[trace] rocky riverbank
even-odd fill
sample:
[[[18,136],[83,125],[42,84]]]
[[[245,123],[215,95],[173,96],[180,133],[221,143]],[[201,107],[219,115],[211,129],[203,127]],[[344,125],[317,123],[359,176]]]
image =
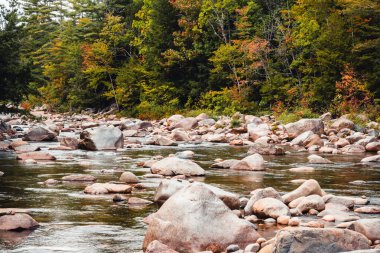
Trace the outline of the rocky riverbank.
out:
[[[239,159],[217,158],[210,167],[217,170],[234,171],[245,173],[256,171],[266,172],[271,159],[276,156],[285,156],[302,152],[309,152],[307,166],[290,167],[289,172],[301,176],[294,183],[301,185],[288,189],[285,193],[270,187],[258,189],[252,188],[251,194],[233,193],[219,187],[197,181],[208,176],[208,169],[198,165],[196,152],[188,150],[165,156],[155,156],[137,165],[151,170],[142,177],[161,180],[153,198],[136,198],[133,193],[148,187],[141,178],[130,172],[120,171],[118,180],[101,182],[95,177],[87,173],[69,175],[59,178],[50,178],[42,183],[51,187],[67,182],[79,182],[84,184],[83,192],[90,195],[106,195],[118,202],[125,202],[132,206],[146,206],[154,202],[163,206],[143,220],[148,224],[143,249],[147,252],[341,252],[356,250],[372,251],[380,248],[380,206],[371,203],[371,196],[350,197],[327,193],[320,187],[320,183],[312,179],[304,180],[303,176],[314,172],[320,166],[333,166],[336,161],[330,158],[341,154],[365,157],[357,160],[358,164],[378,168],[380,158],[379,123],[369,121],[366,127],[359,127],[347,118],[331,119],[331,114],[325,114],[317,119],[304,119],[284,126],[270,116],[260,117],[237,114],[232,118],[224,117],[213,119],[204,114],[191,118],[175,115],[159,121],[142,121],[134,119],[118,118],[114,115],[104,114],[75,115],[51,114],[41,111],[33,112],[44,118],[38,122],[25,118],[3,117],[1,150],[15,153],[20,163],[34,166],[62,160],[54,155],[56,151],[69,152],[79,149],[95,152],[112,150],[118,159],[134,159],[130,157],[117,157],[117,153],[154,146],[201,145],[208,143],[222,143],[237,147],[248,146],[248,151]],[[38,218],[26,210],[4,209],[0,212],[0,230],[31,229],[38,227]],[[260,234],[260,228],[273,225],[279,226],[276,237],[264,239]],[[366,184],[366,181],[355,180],[352,184]],[[20,126],[21,131],[14,131],[14,126]],[[40,143],[49,143],[48,149]],[[91,161],[83,165],[91,167]],[[65,160],[70,161],[69,154]],[[364,217],[360,214],[370,214]],[[6,180],[6,173],[2,179]]]

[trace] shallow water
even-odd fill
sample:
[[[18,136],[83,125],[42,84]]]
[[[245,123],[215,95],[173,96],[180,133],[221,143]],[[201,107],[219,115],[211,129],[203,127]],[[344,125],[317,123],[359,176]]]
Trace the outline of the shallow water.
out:
[[[264,172],[240,172],[209,168],[215,158],[227,159],[244,157],[247,151],[246,147],[232,147],[225,145],[203,145],[199,146],[181,146],[174,148],[150,147],[120,152],[48,151],[58,157],[57,161],[43,164],[25,165],[15,160],[15,155],[11,153],[0,153],[0,170],[6,173],[0,180],[0,207],[25,208],[30,209],[33,217],[42,225],[34,231],[14,232],[0,232],[0,252],[127,252],[142,252],[142,243],[146,229],[142,219],[159,208],[155,204],[144,208],[132,208],[124,204],[114,204],[111,196],[93,196],[82,193],[87,184],[61,184],[54,186],[47,186],[38,183],[51,178],[57,179],[73,173],[88,173],[98,178],[98,182],[117,181],[122,171],[130,171],[139,176],[149,173],[149,169],[137,167],[137,162],[147,160],[155,155],[166,155],[184,150],[193,150],[196,154],[195,161],[207,170],[206,177],[195,179],[243,195],[248,196],[252,190],[264,187],[272,187],[281,192],[287,192],[297,187],[291,180],[315,178],[327,193],[345,196],[368,196],[373,204],[380,205],[380,165],[372,166],[358,164],[365,155],[323,155],[335,163],[331,165],[318,165],[314,173],[290,173],[286,169],[307,164],[308,153],[292,153],[285,156],[265,156],[268,169]],[[155,188],[159,184],[159,179],[143,179],[141,183],[149,187],[144,190],[135,191],[132,195],[152,200]],[[271,238],[278,227],[265,228],[259,225],[259,231],[264,237]],[[365,180],[367,184],[355,185],[348,183],[355,180]],[[101,170],[111,170],[115,173],[102,173]],[[122,160],[121,157],[130,157],[132,160]],[[53,144],[40,144],[47,148]],[[85,163],[90,161],[91,165]]]

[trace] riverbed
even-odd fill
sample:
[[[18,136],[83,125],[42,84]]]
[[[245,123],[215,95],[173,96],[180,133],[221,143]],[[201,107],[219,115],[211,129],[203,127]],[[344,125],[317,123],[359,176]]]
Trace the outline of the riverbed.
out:
[[[375,163],[371,165],[360,164],[360,159],[371,154],[355,155],[323,155],[335,164],[313,165],[315,171],[311,173],[291,173],[287,169],[299,166],[310,166],[307,161],[308,152],[292,152],[284,156],[263,156],[267,163],[265,172],[236,171],[221,169],[211,169],[210,166],[216,158],[228,159],[235,158],[241,159],[246,155],[247,147],[234,147],[223,144],[205,144],[200,145],[181,145],[174,147],[145,146],[139,149],[127,149],[117,152],[99,152],[78,150],[70,151],[48,151],[57,157],[57,161],[37,164],[24,164],[16,160],[16,155],[9,152],[0,153],[0,168],[5,174],[0,180],[0,207],[23,208],[29,209],[33,218],[41,224],[35,231],[11,232],[0,232],[0,252],[31,252],[35,253],[52,252],[142,252],[142,244],[147,226],[142,219],[159,208],[156,203],[142,208],[130,207],[124,203],[114,203],[111,195],[94,196],[82,193],[86,184],[65,183],[52,186],[48,186],[40,183],[50,178],[59,179],[66,175],[78,173],[94,175],[99,182],[117,181],[122,171],[130,171],[137,175],[146,188],[134,191],[131,195],[153,201],[155,190],[161,179],[144,178],[143,175],[149,173],[149,169],[136,166],[139,162],[148,160],[153,156],[160,155],[164,156],[185,150],[195,151],[194,161],[206,170],[206,176],[193,179],[245,196],[257,188],[272,187],[281,193],[288,192],[299,186],[290,181],[294,179],[316,179],[327,193],[342,196],[367,196],[372,204],[380,205],[380,165]],[[258,226],[259,233],[264,237],[269,238],[273,237],[278,227]],[[57,144],[35,143],[44,150]],[[364,180],[363,184],[351,184],[356,180]]]

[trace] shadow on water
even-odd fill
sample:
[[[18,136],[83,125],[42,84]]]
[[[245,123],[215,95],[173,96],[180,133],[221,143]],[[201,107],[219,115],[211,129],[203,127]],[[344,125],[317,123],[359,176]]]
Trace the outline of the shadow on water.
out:
[[[34,231],[14,232],[0,232],[0,252],[111,252],[140,252],[146,228],[143,218],[159,209],[155,204],[144,208],[132,208],[124,204],[115,204],[112,200],[112,196],[91,196],[83,193],[86,184],[62,184],[47,186],[39,183],[51,178],[59,179],[66,175],[77,173],[91,174],[98,178],[98,182],[117,181],[122,171],[130,171],[139,176],[149,173],[149,169],[137,167],[137,163],[156,155],[164,156],[184,150],[193,150],[196,154],[194,160],[208,171],[206,177],[196,179],[242,195],[248,195],[254,189],[265,187],[272,187],[281,192],[286,192],[294,189],[298,186],[290,182],[294,179],[316,179],[327,192],[338,195],[359,196],[364,195],[369,196],[372,203],[380,204],[380,167],[357,164],[363,156],[324,155],[335,163],[331,165],[315,165],[316,170],[312,173],[288,173],[289,168],[306,165],[308,153],[294,153],[284,156],[266,156],[267,168],[266,172],[242,172],[209,168],[215,158],[230,159],[240,159],[246,155],[247,147],[231,147],[223,145],[209,146],[183,146],[172,148],[161,148],[153,147],[116,153],[110,152],[54,151],[58,159],[56,162],[43,164],[25,165],[15,160],[15,156],[9,153],[0,153],[0,168],[5,174],[0,180],[0,207],[27,208],[31,210],[33,217],[42,225]],[[152,200],[155,188],[159,184],[159,179],[142,179],[142,183],[149,188],[137,191],[131,195]],[[275,226],[270,228],[259,226],[259,232],[267,238],[271,237],[278,228]],[[365,180],[366,184],[358,185],[349,184],[355,180]],[[126,156],[133,159],[119,159]]]

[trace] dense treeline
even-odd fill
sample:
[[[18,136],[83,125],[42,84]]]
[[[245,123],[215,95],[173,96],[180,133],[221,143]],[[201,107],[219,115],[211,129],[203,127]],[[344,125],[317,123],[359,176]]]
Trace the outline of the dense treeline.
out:
[[[55,110],[73,111],[91,107],[100,109],[114,103],[119,110],[131,116],[158,117],[181,110],[205,109],[221,114],[229,114],[235,111],[255,113],[263,111],[309,110],[315,112],[329,110],[336,114],[348,113],[354,110],[371,110],[371,114],[376,114],[376,103],[380,97],[380,2],[371,0],[106,0],[24,0],[20,2],[12,2],[10,8],[2,11],[0,38],[0,67],[1,73],[0,100],[24,98],[24,107],[37,102],[46,104]]]

